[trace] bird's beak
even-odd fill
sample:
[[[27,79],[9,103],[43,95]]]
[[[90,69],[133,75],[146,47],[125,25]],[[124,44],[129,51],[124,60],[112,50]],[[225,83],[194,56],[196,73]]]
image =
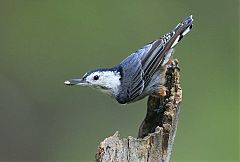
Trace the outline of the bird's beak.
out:
[[[67,80],[64,82],[65,84],[70,86],[77,85],[87,85],[87,82],[81,78],[79,79],[73,79]]]

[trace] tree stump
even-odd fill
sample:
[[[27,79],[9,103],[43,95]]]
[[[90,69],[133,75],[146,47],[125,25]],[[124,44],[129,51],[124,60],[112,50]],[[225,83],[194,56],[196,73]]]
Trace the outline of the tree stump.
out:
[[[120,136],[118,132],[102,141],[99,146],[96,154],[95,161],[98,162],[169,162],[173,146],[173,144],[176,133],[180,109],[180,104],[182,100],[182,90],[180,84],[180,76],[179,71],[180,71],[177,60],[173,60],[167,69],[166,74],[166,96],[163,97],[159,96],[149,96],[147,106],[147,112],[146,116],[144,120],[140,126],[137,139],[132,137],[120,139]]]

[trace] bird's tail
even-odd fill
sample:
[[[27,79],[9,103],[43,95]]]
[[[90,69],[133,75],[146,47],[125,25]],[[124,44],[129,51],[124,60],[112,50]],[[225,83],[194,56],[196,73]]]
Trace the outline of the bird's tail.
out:
[[[175,39],[171,39],[174,41],[172,42],[171,43],[171,48],[173,48],[187,33],[191,30],[193,23],[192,25],[193,20],[192,15],[190,15],[177,25],[173,31]]]

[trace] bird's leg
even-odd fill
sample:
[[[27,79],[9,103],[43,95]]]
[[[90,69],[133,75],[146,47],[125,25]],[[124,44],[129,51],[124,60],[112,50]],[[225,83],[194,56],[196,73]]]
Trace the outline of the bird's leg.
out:
[[[167,90],[165,86],[164,85],[160,85],[159,91],[159,95],[163,97],[166,96],[166,90]]]
[[[154,96],[159,96],[163,97],[166,96],[166,92],[167,88],[163,85],[160,85],[158,89],[158,90],[153,93]]]

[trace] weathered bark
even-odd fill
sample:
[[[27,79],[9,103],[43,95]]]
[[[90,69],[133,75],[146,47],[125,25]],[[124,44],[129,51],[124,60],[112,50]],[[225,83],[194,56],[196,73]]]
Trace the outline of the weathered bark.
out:
[[[180,86],[178,61],[174,60],[169,67],[166,72],[166,82],[165,86],[167,95],[163,97],[157,96],[149,96],[147,106],[147,112],[146,116],[139,129],[138,139],[131,137],[120,139],[119,133],[117,131],[114,135],[107,138],[101,143],[97,151],[96,156],[96,162],[166,162],[170,161],[171,152],[176,132],[179,115],[180,107],[180,103],[182,99],[182,90]]]

